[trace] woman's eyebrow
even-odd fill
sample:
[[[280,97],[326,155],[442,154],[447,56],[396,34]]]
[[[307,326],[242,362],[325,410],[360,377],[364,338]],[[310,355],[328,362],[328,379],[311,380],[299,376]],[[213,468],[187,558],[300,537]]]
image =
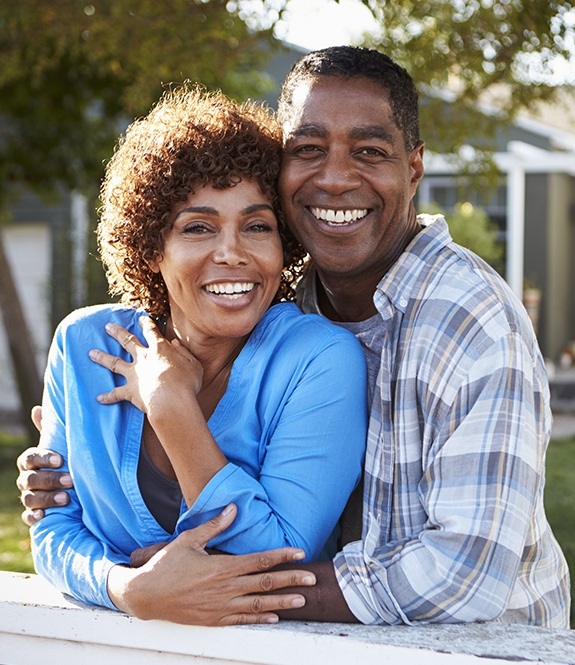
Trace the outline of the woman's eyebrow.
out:
[[[256,203],[258,204],[253,204],[244,208],[241,212],[242,215],[249,215],[262,210],[268,210],[274,212],[272,205],[267,203]]]
[[[201,214],[213,216],[219,216],[220,214],[216,208],[209,206],[189,206],[177,212],[176,218],[180,215],[186,213],[197,214]],[[274,212],[272,205],[267,203],[257,203],[246,207],[240,211],[240,215],[248,215],[261,210],[267,210]]]
[[[186,213],[192,213],[210,215],[214,216],[218,216],[219,212],[215,208],[208,206],[190,206],[180,210],[176,215],[176,219],[180,215]]]

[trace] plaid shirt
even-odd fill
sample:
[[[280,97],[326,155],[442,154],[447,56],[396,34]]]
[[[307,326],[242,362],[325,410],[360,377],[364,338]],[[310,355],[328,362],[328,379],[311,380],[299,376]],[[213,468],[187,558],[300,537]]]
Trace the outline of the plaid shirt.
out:
[[[522,306],[502,279],[479,258],[452,242],[444,219],[420,216],[423,228],[378,286],[373,300],[380,316],[379,338],[368,342],[380,351],[380,362],[373,396],[365,466],[362,540],[350,543],[333,559],[338,581],[351,611],[365,624],[490,621],[494,620],[567,628],[569,613],[569,575],[566,562],[546,520],[543,504],[545,454],[552,423],[546,372],[530,322]],[[305,311],[318,311],[313,267],[300,287],[300,304]]]

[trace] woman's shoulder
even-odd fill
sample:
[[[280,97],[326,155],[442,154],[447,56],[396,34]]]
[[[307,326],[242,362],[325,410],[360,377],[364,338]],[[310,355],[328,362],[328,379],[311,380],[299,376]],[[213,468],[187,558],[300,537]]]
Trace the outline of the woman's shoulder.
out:
[[[290,339],[295,343],[303,347],[317,346],[317,344],[342,344],[346,347],[356,347],[361,350],[360,344],[354,335],[349,331],[338,326],[320,315],[303,313],[294,302],[282,302],[270,308],[266,313],[254,331],[260,338],[275,338],[283,340]]]
[[[66,336],[73,333],[81,334],[91,329],[103,330],[106,323],[111,322],[122,326],[129,330],[134,328],[139,318],[147,315],[145,311],[141,309],[137,309],[118,304],[100,304],[88,306],[74,310],[65,317],[58,326],[58,334]]]

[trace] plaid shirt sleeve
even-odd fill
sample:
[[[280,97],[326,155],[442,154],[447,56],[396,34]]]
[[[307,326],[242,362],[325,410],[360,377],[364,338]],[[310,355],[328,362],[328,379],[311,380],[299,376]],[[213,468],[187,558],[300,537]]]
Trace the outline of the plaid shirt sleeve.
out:
[[[364,540],[350,544],[335,559],[336,573],[349,607],[363,623],[457,622],[490,620],[501,616],[507,609],[518,621],[566,627],[565,589],[557,590],[557,570],[565,587],[566,569],[543,514],[544,448],[540,441],[548,439],[548,432],[541,432],[540,417],[546,399],[534,373],[533,359],[520,337],[514,334],[499,339],[465,370],[457,363],[451,374],[463,373],[456,394],[437,397],[432,390],[438,386],[425,385],[423,404],[425,415],[424,446],[422,458],[396,460],[394,479],[408,492],[414,483],[425,521],[411,509],[413,501],[397,498],[403,488],[394,487],[390,512],[368,500],[386,496],[385,474],[379,473],[382,447],[375,440],[382,436],[382,423],[372,413],[366,465],[366,496],[364,502]],[[403,399],[418,402],[418,394],[402,394]],[[410,436],[410,432],[395,428],[400,438]],[[387,540],[391,531],[396,538]],[[410,419],[399,417],[406,424]]]
[[[451,303],[443,319],[440,302],[431,317],[410,317],[409,305],[403,297],[404,311],[392,314],[371,414],[366,461],[363,527],[363,540],[348,544],[334,560],[337,578],[351,611],[365,624],[385,624],[498,620],[568,628],[569,578],[565,561],[546,520],[543,505],[545,452],[551,429],[547,379],[542,361],[525,317],[509,318],[509,307],[495,298],[477,299],[472,307],[454,304],[456,297],[450,297]]]

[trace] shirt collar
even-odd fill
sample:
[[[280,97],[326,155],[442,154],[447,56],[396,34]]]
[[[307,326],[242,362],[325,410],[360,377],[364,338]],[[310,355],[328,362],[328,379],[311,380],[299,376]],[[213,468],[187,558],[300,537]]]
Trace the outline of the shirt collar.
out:
[[[430,258],[440,252],[442,248],[452,241],[446,221],[442,215],[422,215],[417,218],[422,229],[413,239],[392,267],[384,276],[377,286],[374,296],[374,303],[381,314],[387,307],[387,302],[404,313],[421,274]]]

